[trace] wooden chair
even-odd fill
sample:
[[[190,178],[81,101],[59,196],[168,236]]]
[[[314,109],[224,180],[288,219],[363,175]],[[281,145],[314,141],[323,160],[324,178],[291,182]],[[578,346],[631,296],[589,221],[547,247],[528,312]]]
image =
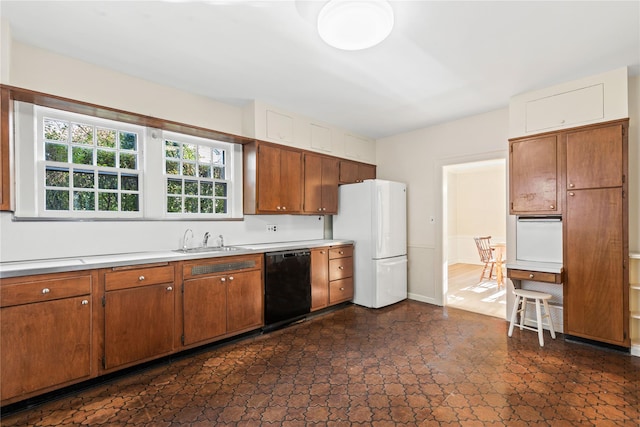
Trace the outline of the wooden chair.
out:
[[[481,261],[484,265],[479,281],[481,282],[485,277],[487,270],[489,271],[488,279],[493,279],[493,273],[496,261],[493,255],[493,250],[491,247],[491,241],[490,243],[491,236],[486,236],[484,237],[474,237],[474,238]]]

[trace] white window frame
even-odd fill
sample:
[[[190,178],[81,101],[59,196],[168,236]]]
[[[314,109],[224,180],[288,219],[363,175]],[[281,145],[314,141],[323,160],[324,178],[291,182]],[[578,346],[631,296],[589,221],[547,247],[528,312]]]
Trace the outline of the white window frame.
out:
[[[30,103],[14,101],[15,131],[15,195],[16,209],[13,217],[17,219],[103,220],[172,220],[223,220],[243,218],[242,169],[242,145],[235,144],[116,121],[39,106]],[[45,176],[43,116],[138,133],[138,186],[139,196],[137,212],[103,211],[76,211],[72,210],[58,211],[45,210]],[[198,213],[166,213],[167,188],[164,170],[164,140],[173,138],[183,142],[218,146],[226,150],[227,214]],[[81,170],[84,165],[73,165]]]

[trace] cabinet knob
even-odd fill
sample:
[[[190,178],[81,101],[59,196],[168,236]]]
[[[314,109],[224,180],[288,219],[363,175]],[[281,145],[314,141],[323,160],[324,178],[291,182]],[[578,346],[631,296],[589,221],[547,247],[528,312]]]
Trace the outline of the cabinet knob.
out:
[[[45,288],[43,289],[42,290],[42,294],[46,294],[50,293],[50,289],[49,288]]]
[[[342,286],[340,289],[340,291],[344,291],[345,290]]]
[[[145,276],[141,275],[141,277],[140,275],[138,279],[139,281],[143,281],[145,280]]]
[[[572,183],[570,183],[569,186],[570,188],[574,188],[574,184]]]
[[[169,286],[165,289],[168,291],[172,291],[173,289],[173,287],[171,286]]]
[[[339,251],[339,254],[342,255],[345,253],[343,251]]]
[[[222,282],[226,282],[226,278],[224,277],[223,277],[219,280]]]
[[[529,278],[533,279],[534,278],[534,274],[532,273],[530,273],[529,276]]]
[[[573,192],[569,192],[569,196],[575,196],[575,193]]]
[[[322,211],[326,211],[326,207],[325,209],[323,206]]]
[[[320,254],[325,254],[325,251],[320,251]]]
[[[81,305],[87,305],[89,304],[88,300],[82,300],[81,303]]]
[[[555,206],[554,205],[550,205],[549,208],[551,209],[555,209]]]
[[[232,281],[234,280],[234,277],[233,276],[229,276],[229,280]]]
[[[282,210],[286,210],[286,206],[284,206],[283,205]]]
[[[338,266],[338,269],[342,270],[345,268],[342,266]]]

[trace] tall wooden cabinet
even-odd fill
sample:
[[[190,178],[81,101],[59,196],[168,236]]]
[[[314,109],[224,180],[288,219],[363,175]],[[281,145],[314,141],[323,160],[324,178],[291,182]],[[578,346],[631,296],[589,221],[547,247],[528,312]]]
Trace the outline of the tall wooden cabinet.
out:
[[[336,214],[338,210],[338,189],[339,163],[338,159],[308,153],[304,153],[304,212],[314,214]]]
[[[566,212],[564,224],[564,261],[566,274],[565,289],[565,333],[625,347],[630,346],[629,327],[629,273],[626,265],[628,257],[628,200],[626,194],[627,160],[627,145],[626,122],[590,127],[566,133]]]

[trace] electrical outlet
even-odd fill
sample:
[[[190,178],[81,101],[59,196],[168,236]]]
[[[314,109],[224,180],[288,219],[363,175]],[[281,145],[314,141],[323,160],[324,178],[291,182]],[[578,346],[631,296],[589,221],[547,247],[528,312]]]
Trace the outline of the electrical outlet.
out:
[[[273,224],[269,224],[268,226],[267,224],[267,231],[270,232],[276,232],[277,230],[277,226]]]

